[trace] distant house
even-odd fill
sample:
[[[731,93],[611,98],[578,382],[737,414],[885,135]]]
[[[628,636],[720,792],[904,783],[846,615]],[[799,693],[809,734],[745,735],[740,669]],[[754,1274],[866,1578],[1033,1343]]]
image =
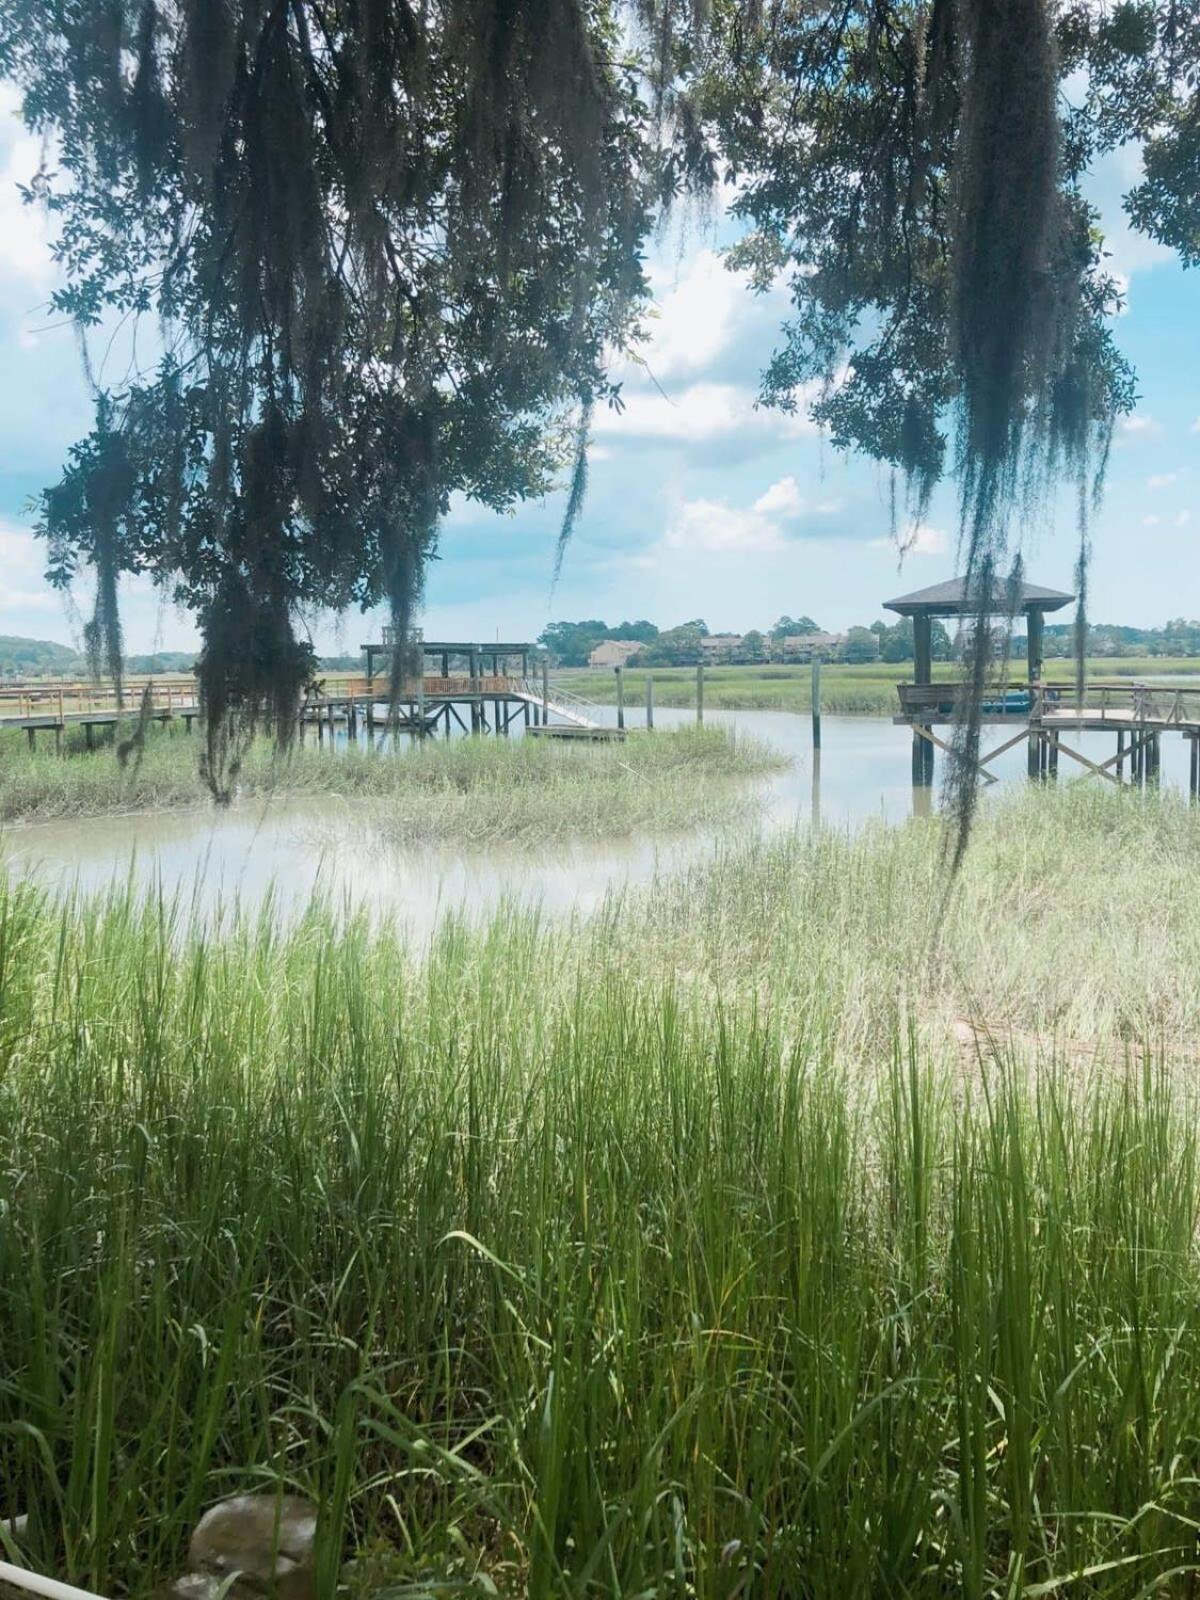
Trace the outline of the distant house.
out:
[[[589,653],[589,666],[596,668],[612,668],[624,665],[645,646],[641,640],[605,640]]]
[[[838,653],[845,645],[845,635],[825,632],[816,632],[806,634],[786,636],[779,642],[779,652],[783,658],[802,661],[811,659],[814,654],[832,656]]]
[[[731,634],[704,635],[700,640],[702,659],[706,661],[730,659],[737,653],[742,644],[742,636]]]

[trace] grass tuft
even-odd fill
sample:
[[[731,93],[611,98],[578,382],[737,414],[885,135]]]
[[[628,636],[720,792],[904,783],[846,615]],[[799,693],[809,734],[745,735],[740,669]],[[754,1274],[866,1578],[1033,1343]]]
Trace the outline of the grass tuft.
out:
[[[754,814],[761,794],[748,782],[784,768],[788,761],[760,741],[719,728],[688,728],[649,735],[633,734],[625,743],[477,738],[391,748],[298,746],[280,758],[266,739],[251,749],[241,772],[239,800],[327,796],[371,804],[363,820],[393,843],[526,841],[573,837],[606,837],[716,825]],[[142,764],[122,770],[110,748],[58,758],[49,748],[32,750],[12,735],[0,755],[0,822],[35,821],[206,805],[211,799],[198,775],[196,742],[182,736],[156,731],[149,736]]]

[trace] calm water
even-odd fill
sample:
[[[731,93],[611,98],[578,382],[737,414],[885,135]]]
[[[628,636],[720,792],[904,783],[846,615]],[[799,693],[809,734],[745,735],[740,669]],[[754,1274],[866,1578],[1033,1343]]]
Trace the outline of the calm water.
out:
[[[594,907],[613,886],[636,885],[711,850],[713,835],[550,845],[543,850],[492,844],[484,849],[381,848],[363,827],[363,805],[327,797],[309,801],[269,801],[224,811],[202,810],[55,822],[10,829],[0,839],[0,857],[13,872],[31,873],[56,888],[101,888],[132,873],[136,881],[180,891],[209,912],[236,896],[251,906],[272,890],[284,911],[304,903],[316,887],[350,904],[399,917],[418,938],[426,936],[444,909],[460,906],[478,914],[507,899],[539,903],[551,914]],[[910,731],[882,718],[824,717],[820,757],[812,751],[809,717],[786,712],[706,712],[709,725],[728,725],[763,739],[791,757],[794,764],[765,785],[763,826],[777,828],[817,822],[850,827],[875,816],[896,824],[936,807],[944,757],[938,752],[933,790],[911,788]],[[1187,788],[1187,746],[1181,737],[1163,735],[1161,783]],[[1067,740],[1097,762],[1115,753],[1112,736],[1066,733]],[[1002,786],[1026,780],[1023,741],[995,763]],[[692,711],[658,708],[655,722],[664,727],[693,720]],[[1002,744],[1014,728],[985,729],[987,749]],[[1085,771],[1064,755],[1060,761],[1060,783]]]

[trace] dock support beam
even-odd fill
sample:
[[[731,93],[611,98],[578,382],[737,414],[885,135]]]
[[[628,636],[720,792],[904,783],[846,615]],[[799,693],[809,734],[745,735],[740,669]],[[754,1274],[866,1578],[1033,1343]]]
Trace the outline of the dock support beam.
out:
[[[702,725],[704,718],[704,669],[703,660],[697,664],[697,682],[696,719],[697,725]]]
[[[920,725],[914,724],[912,738],[912,783],[914,788],[931,786],[934,780],[934,745],[931,739],[920,730]]]
[[[622,731],[625,727],[625,710],[624,687],[623,667],[618,665],[614,669],[616,680],[617,726]]]
[[[654,692],[652,676],[647,672],[645,684],[646,726],[648,730],[652,730],[654,726]]]

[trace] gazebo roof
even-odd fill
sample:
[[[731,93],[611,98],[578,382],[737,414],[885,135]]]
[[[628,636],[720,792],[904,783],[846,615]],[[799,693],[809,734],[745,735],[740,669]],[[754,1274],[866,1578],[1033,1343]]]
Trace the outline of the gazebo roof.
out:
[[[885,602],[884,607],[905,616],[948,617],[972,613],[976,608],[966,597],[966,580],[960,576]],[[1021,583],[1017,590],[1017,603],[1013,607],[1011,587],[1005,581],[999,581],[994,585],[991,602],[987,609],[990,614],[1003,615],[1055,611],[1069,604],[1075,599],[1074,595],[1028,583]]]

